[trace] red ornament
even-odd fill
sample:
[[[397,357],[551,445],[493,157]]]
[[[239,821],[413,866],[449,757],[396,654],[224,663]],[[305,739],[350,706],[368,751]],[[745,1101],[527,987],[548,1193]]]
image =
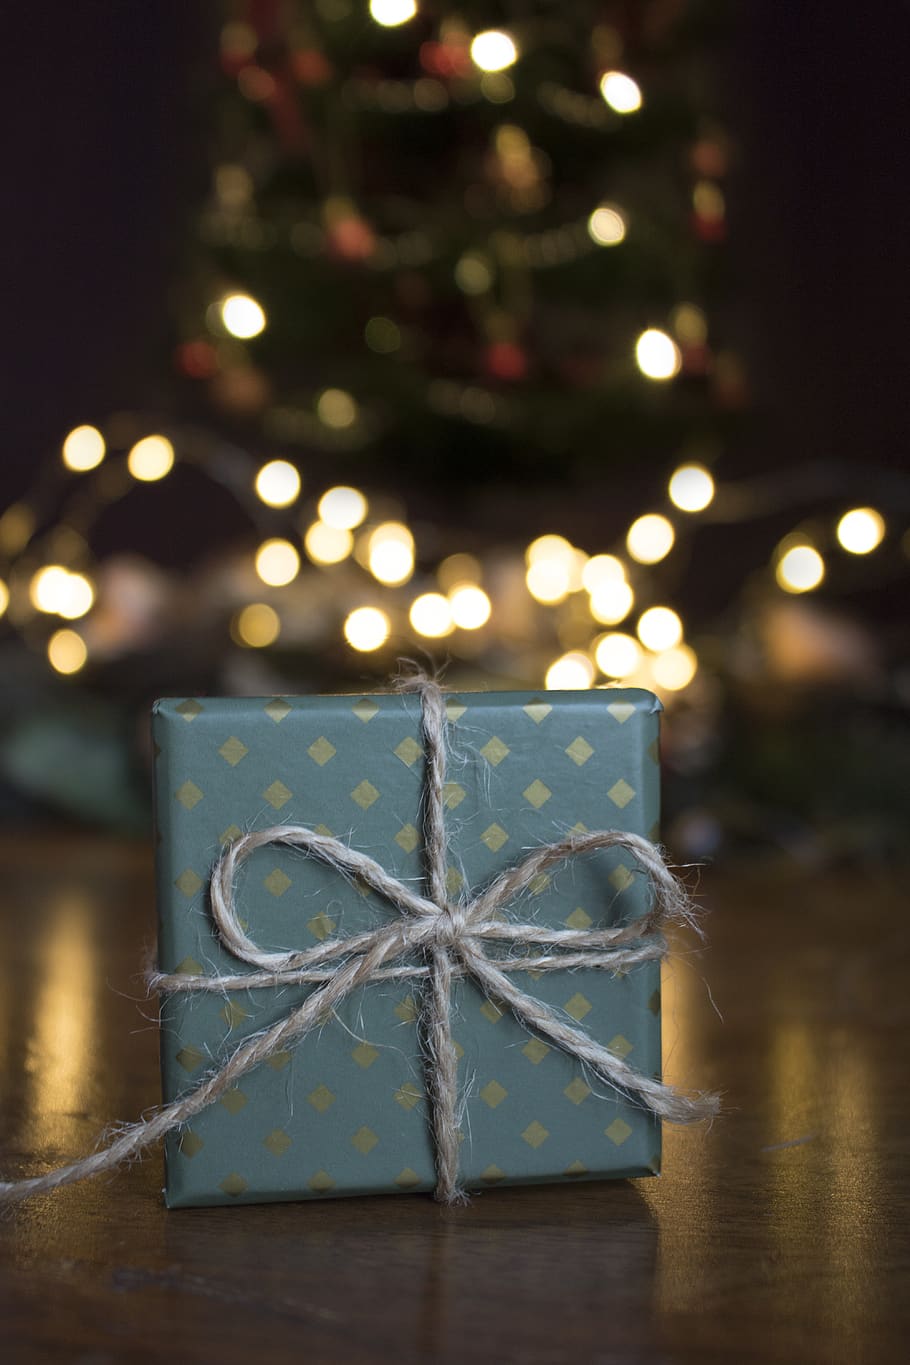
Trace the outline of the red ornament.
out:
[[[326,234],[327,252],[336,259],[355,262],[367,260],[373,254],[376,244],[376,235],[370,224],[357,214],[335,219],[328,228]]]
[[[528,363],[525,351],[514,342],[503,341],[491,344],[486,350],[484,362],[487,373],[493,378],[513,382],[523,379],[527,375]]]
[[[176,349],[175,360],[178,370],[189,378],[198,379],[210,378],[218,369],[217,353],[212,344],[200,338],[180,344]]]

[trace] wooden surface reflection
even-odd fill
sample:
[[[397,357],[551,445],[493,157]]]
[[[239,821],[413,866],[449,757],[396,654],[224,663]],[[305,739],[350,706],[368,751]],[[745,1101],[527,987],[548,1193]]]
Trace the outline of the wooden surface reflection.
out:
[[[454,1213],[412,1196],[167,1213],[160,1202],[160,1154],[126,1173],[25,1204],[0,1221],[0,1311],[5,1361],[20,1362],[219,1361],[404,1362],[520,1361],[528,1365],[598,1362],[808,1361],[884,1365],[906,1355],[907,971],[910,939],[900,887],[877,872],[825,878],[755,870],[706,876],[702,899],[711,907],[711,949],[703,958],[678,960],[666,979],[667,1071],[724,1089],[727,1114],[709,1131],[667,1130],[664,1175],[660,1181],[491,1191]],[[0,1173],[28,1174],[88,1149],[102,1125],[134,1116],[158,1098],[157,1042],[137,968],[153,932],[150,857],[145,849],[82,838],[2,844],[0,995]]]

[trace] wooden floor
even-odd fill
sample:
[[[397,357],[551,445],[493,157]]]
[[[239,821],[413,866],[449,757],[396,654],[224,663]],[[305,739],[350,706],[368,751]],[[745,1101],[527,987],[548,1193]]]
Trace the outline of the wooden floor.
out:
[[[881,871],[824,876],[754,870],[705,875],[711,947],[703,957],[678,960],[666,975],[666,1073],[725,1091],[727,1112],[709,1131],[667,1130],[662,1179],[628,1183],[489,1191],[464,1210],[448,1211],[418,1196],[166,1213],[162,1205],[160,1153],[124,1173],[21,1205],[0,1220],[0,1356],[6,1362],[264,1362],[520,1362],[524,1365],[769,1361],[884,1365],[908,1358],[907,1158],[910,1128],[907,1053],[909,937],[906,895]],[[154,935],[148,851],[86,837],[8,840],[0,844],[0,1176],[27,1175],[89,1149],[102,1126],[136,1116],[158,1097],[155,1015],[138,978],[140,955]]]

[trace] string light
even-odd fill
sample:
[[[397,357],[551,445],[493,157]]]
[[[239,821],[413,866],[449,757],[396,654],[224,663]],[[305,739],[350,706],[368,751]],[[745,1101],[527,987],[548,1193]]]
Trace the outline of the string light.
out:
[[[715,492],[715,484],[710,472],[702,465],[693,463],[679,466],[670,479],[668,489],[670,499],[676,507],[687,512],[696,512],[704,510],[713,500]]]
[[[262,502],[271,507],[278,508],[286,507],[294,503],[301,491],[301,477],[295,466],[286,460],[273,460],[262,466],[257,474],[255,482],[255,491]]]
[[[611,632],[600,637],[595,643],[594,653],[597,666],[605,676],[616,678],[624,678],[635,672],[640,663],[642,655],[638,642],[631,636],[625,633]]]
[[[56,613],[60,604],[66,600],[68,572],[63,566],[51,564],[43,567],[35,573],[30,582],[29,594],[32,605],[38,610],[45,613]]]
[[[472,584],[463,584],[454,588],[449,595],[449,603],[454,624],[462,629],[473,630],[481,628],[490,618],[492,607],[487,593],[481,588]]]
[[[615,556],[607,554],[599,554],[590,557],[582,570],[582,585],[588,592],[593,594],[603,584],[625,580],[625,570],[621,560]]]
[[[456,264],[454,273],[456,284],[462,292],[472,296],[483,294],[489,290],[493,282],[493,271],[492,264],[486,256],[478,252],[467,252],[461,256]]]
[[[341,389],[330,388],[323,391],[317,401],[316,410],[319,420],[326,426],[336,429],[345,429],[353,425],[357,419],[358,409],[356,402],[350,394]]]
[[[561,536],[553,534],[547,534],[537,538],[528,545],[525,554],[526,561],[528,565],[538,561],[550,561],[559,560],[570,561],[573,553],[573,547],[570,542]]]
[[[592,687],[595,675],[594,667],[587,655],[579,651],[571,651],[552,662],[545,676],[545,685],[548,690],[586,690]]]
[[[300,566],[299,554],[293,545],[285,539],[275,538],[266,541],[258,548],[255,558],[255,569],[260,579],[267,585],[276,587],[285,586],[297,576]]]
[[[101,432],[91,425],[82,425],[69,432],[62,445],[62,458],[65,466],[75,472],[86,472],[98,466],[106,454],[106,445]]]
[[[9,590],[5,581],[0,578],[0,618],[4,615],[7,609],[9,602]]]
[[[367,346],[377,354],[391,354],[401,348],[401,331],[395,322],[388,318],[381,316],[375,316],[368,321],[364,330],[364,336]]]
[[[57,631],[50,637],[47,646],[48,659],[54,670],[63,675],[71,675],[81,670],[87,661],[88,651],[82,636],[72,629],[65,628]]]
[[[370,14],[377,23],[384,27],[396,27],[412,19],[417,14],[417,6],[414,0],[370,0]]]
[[[660,688],[669,691],[679,691],[684,689],[694,678],[698,666],[696,654],[688,645],[681,644],[656,655],[651,661],[651,670],[654,681]]]
[[[430,592],[418,596],[411,605],[409,616],[410,623],[417,633],[430,638],[439,638],[450,634],[454,628],[453,614],[449,601],[440,593]]]
[[[681,365],[681,355],[678,347],[671,337],[659,329],[651,328],[644,331],[637,340],[635,350],[636,363],[644,376],[655,381],[663,381],[671,379],[679,372]]]
[[[626,74],[618,71],[608,71],[602,77],[600,83],[600,91],[607,105],[617,113],[625,115],[638,111],[642,104],[642,96],[640,88],[635,80]]]
[[[352,530],[363,523],[368,511],[368,503],[362,492],[355,488],[347,486],[336,486],[326,491],[319,500],[318,507],[319,518],[328,526],[340,530]]]
[[[590,595],[589,606],[592,617],[600,624],[617,624],[626,618],[634,605],[634,593],[630,585],[623,579],[616,578],[604,581],[596,585]]]
[[[444,559],[437,569],[436,575],[441,588],[450,593],[461,585],[476,583],[480,579],[482,571],[480,561],[472,555],[464,553],[456,553]]]
[[[345,620],[343,629],[346,640],[355,649],[362,652],[372,651],[381,647],[388,638],[391,627],[389,618],[383,610],[372,607],[361,607],[352,611]]]
[[[510,67],[517,61],[518,53],[514,40],[507,33],[496,30],[488,30],[479,34],[473,39],[470,49],[471,59],[480,70],[489,73],[500,72]]]
[[[570,592],[571,576],[571,565],[567,560],[555,559],[538,559],[530,564],[526,572],[526,583],[529,593],[539,602],[546,605],[554,605],[564,601]]]
[[[164,478],[170,471],[174,464],[175,454],[173,446],[166,437],[159,435],[150,435],[138,441],[130,450],[127,457],[127,465],[130,473],[137,481],[152,482]]]
[[[657,563],[667,555],[674,544],[675,536],[674,528],[667,518],[659,514],[650,513],[638,518],[632,523],[627,534],[626,543],[630,556],[638,562],[645,564]]]
[[[398,522],[387,522],[378,526],[371,534],[368,547],[368,565],[371,573],[381,583],[392,586],[399,585],[410,579],[414,570],[414,544],[413,537],[407,527]]]
[[[591,238],[597,245],[608,246],[619,244],[626,236],[626,224],[623,216],[619,210],[609,205],[602,205],[591,213],[587,223],[587,229]]]
[[[232,634],[238,643],[250,648],[265,648],[273,644],[280,634],[281,623],[277,612],[266,603],[250,603],[237,614],[232,623]]]
[[[879,546],[885,534],[885,523],[880,513],[871,506],[851,509],[841,517],[836,528],[837,539],[841,546],[850,553],[860,555],[868,554]]]
[[[78,619],[86,615],[93,605],[95,598],[95,590],[90,580],[81,573],[67,573],[64,592],[60,603],[56,609],[58,615],[70,620]]]
[[[304,539],[304,545],[307,555],[316,564],[332,564],[341,562],[350,555],[353,547],[353,535],[349,529],[333,527],[328,525],[320,519],[308,526]]]
[[[662,606],[656,606],[646,610],[639,619],[636,629],[640,640],[649,649],[653,651],[667,650],[677,645],[682,639],[683,629],[681,620],[677,613],[670,608]]]
[[[794,594],[813,590],[822,582],[825,570],[824,562],[820,554],[813,547],[804,544],[794,546],[786,551],[779,560],[776,567],[776,578],[779,586],[786,591]]]
[[[232,294],[223,299],[220,305],[221,320],[226,331],[231,335],[239,339],[251,339],[262,333],[266,326],[266,315],[261,305],[253,298],[244,294]]]

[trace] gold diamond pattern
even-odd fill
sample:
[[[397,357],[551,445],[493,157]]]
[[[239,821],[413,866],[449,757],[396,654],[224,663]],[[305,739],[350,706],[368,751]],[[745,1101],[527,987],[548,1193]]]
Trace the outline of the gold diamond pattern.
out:
[[[193,1158],[202,1150],[204,1143],[200,1136],[191,1129],[187,1128],[182,1133],[179,1140],[179,1149],[181,1154],[189,1158]]]
[[[271,1055],[267,1060],[267,1065],[275,1071],[279,1071],[283,1069],[290,1063],[292,1055],[290,1051],[282,1050]]]
[[[564,750],[576,765],[581,766],[587,762],[594,752],[593,748],[584,737],[579,736]]]
[[[411,1190],[418,1186],[421,1182],[421,1178],[411,1167],[405,1167],[395,1179],[396,1186],[404,1190]]]
[[[276,724],[280,724],[290,713],[292,708],[282,697],[276,697],[269,701],[264,708],[265,714]]]
[[[311,759],[320,767],[325,766],[335,755],[337,751],[334,745],[324,736],[321,736],[308,747],[307,752]]]
[[[310,1179],[307,1183],[309,1189],[318,1194],[325,1194],[334,1189],[336,1183],[327,1172],[323,1170],[319,1170]]]
[[[617,1146],[622,1145],[629,1137],[633,1131],[630,1125],[621,1118],[617,1118],[604,1130],[607,1137]]]
[[[320,1084],[318,1087],[307,1095],[308,1102],[320,1113],[326,1112],[335,1101],[336,1097],[324,1084]]]
[[[423,1097],[421,1091],[416,1085],[411,1082],[407,1082],[395,1092],[394,1097],[395,1101],[404,1109],[410,1111],[420,1102]]]
[[[492,1024],[497,1024],[502,1017],[503,1011],[492,1001],[487,999],[480,1008],[480,1013]]]
[[[635,880],[634,874],[624,865],[620,864],[610,874],[608,879],[619,894],[625,891]]]
[[[336,922],[329,917],[325,912],[320,911],[307,922],[307,928],[318,941],[323,941],[333,932],[336,927]]]
[[[444,806],[451,811],[455,809],[462,803],[466,795],[465,789],[459,784],[455,782],[448,782],[444,784],[443,793]]]
[[[508,840],[509,836],[505,830],[497,823],[494,822],[486,828],[480,837],[481,840],[491,852],[498,852]]]
[[[611,1039],[607,1045],[610,1051],[623,1059],[633,1051],[634,1045],[623,1034],[617,1034]]]
[[[416,1021],[417,1015],[417,1006],[413,997],[409,995],[401,1000],[394,1008],[394,1013],[402,1023],[410,1024]]]
[[[365,1070],[369,1069],[380,1055],[380,1051],[370,1043],[364,1041],[351,1051],[351,1055],[358,1066]]]
[[[490,1109],[495,1109],[504,1101],[509,1092],[496,1080],[492,1080],[480,1090],[480,1096]]]
[[[233,842],[237,838],[241,837],[242,833],[241,829],[235,824],[230,824],[219,836],[219,843],[223,845]]]
[[[551,877],[546,872],[539,872],[533,876],[528,884],[528,889],[531,895],[538,896],[548,889],[551,883]]]
[[[628,703],[612,703],[607,706],[607,710],[612,717],[620,724],[625,724],[635,713],[635,706]]]
[[[447,870],[445,883],[447,892],[450,896],[454,896],[460,889],[464,881],[463,875],[457,868],[450,866]]]
[[[563,1093],[574,1105],[578,1105],[588,1098],[591,1093],[590,1087],[579,1077],[575,1077],[564,1089]]]
[[[608,796],[618,808],[624,809],[635,796],[635,791],[625,779],[621,778],[607,792]]]
[[[520,1134],[524,1141],[534,1149],[538,1148],[546,1141],[549,1136],[549,1131],[539,1121],[535,1120]]]
[[[175,881],[175,884],[185,897],[191,898],[196,895],[203,885],[202,880],[192,868],[186,868]]]
[[[552,796],[551,790],[539,779],[535,779],[522,793],[525,800],[536,809],[540,809]]]
[[[192,811],[197,804],[203,799],[204,793],[193,781],[187,780],[175,791],[175,799],[188,811]]]
[[[365,778],[356,786],[350,794],[352,799],[361,809],[366,810],[370,808],[380,796],[379,791]]]
[[[225,1093],[220,1100],[221,1105],[232,1115],[236,1115],[245,1107],[248,1102],[247,1097],[241,1089],[237,1088],[233,1088]]]
[[[486,1167],[481,1173],[480,1177],[484,1184],[491,1186],[496,1185],[506,1178],[506,1174],[498,1165],[492,1164]]]
[[[465,713],[468,708],[456,698],[451,697],[446,700],[446,710],[447,718],[450,723],[456,723]]]
[[[281,809],[290,799],[293,794],[289,788],[281,781],[277,779],[262,792],[263,798],[276,810]]]
[[[206,1059],[205,1054],[192,1043],[179,1050],[176,1054],[176,1060],[183,1069],[189,1073],[197,1069]]]
[[[538,699],[537,698],[523,707],[524,712],[535,724],[539,725],[552,711],[553,706]]]
[[[196,699],[190,698],[177,705],[175,709],[178,714],[187,722],[192,722],[204,709]]]
[[[566,919],[565,922],[566,926],[574,930],[583,931],[589,928],[593,922],[591,916],[581,907],[577,907]]]
[[[232,1172],[221,1182],[219,1188],[226,1194],[232,1197],[238,1197],[245,1192],[248,1187],[248,1182],[238,1173]]]
[[[481,754],[491,766],[496,767],[510,754],[510,749],[499,737],[494,735],[480,750]]]
[[[250,1017],[249,1013],[235,1001],[229,1000],[220,1012],[222,1017],[229,1028],[235,1027]]]
[[[286,1131],[280,1128],[276,1128],[263,1139],[263,1144],[271,1153],[277,1157],[283,1156],[292,1144],[292,1138],[288,1135]]]
[[[575,1160],[564,1170],[564,1175],[569,1178],[579,1178],[589,1173],[588,1167],[583,1164],[580,1160]]]
[[[523,1055],[536,1066],[549,1054],[551,1048],[538,1039],[532,1038],[526,1043],[522,1049]]]
[[[174,968],[175,974],[194,975],[198,975],[202,974],[203,968],[193,957],[186,957]]]
[[[413,737],[407,736],[396,746],[393,752],[406,767],[411,767],[424,755],[421,747]]]
[[[274,868],[263,880],[263,885],[274,897],[279,898],[285,894],[292,884],[291,879],[279,868]]]
[[[365,696],[352,707],[352,712],[361,722],[365,724],[372,720],[379,711],[379,707],[376,702]]]
[[[394,837],[397,844],[407,853],[412,853],[419,843],[419,835],[417,830],[413,824],[408,823],[403,826]]]
[[[582,994],[578,991],[565,1003],[564,1008],[567,1013],[577,1021],[581,1021],[592,1009],[592,1003]]]
[[[230,736],[221,746],[218,751],[221,757],[232,767],[236,766],[249,752],[248,748],[237,736]]]
[[[365,1156],[376,1146],[379,1141],[378,1135],[371,1129],[367,1126],[363,1126],[351,1137],[351,1142],[354,1147]]]

